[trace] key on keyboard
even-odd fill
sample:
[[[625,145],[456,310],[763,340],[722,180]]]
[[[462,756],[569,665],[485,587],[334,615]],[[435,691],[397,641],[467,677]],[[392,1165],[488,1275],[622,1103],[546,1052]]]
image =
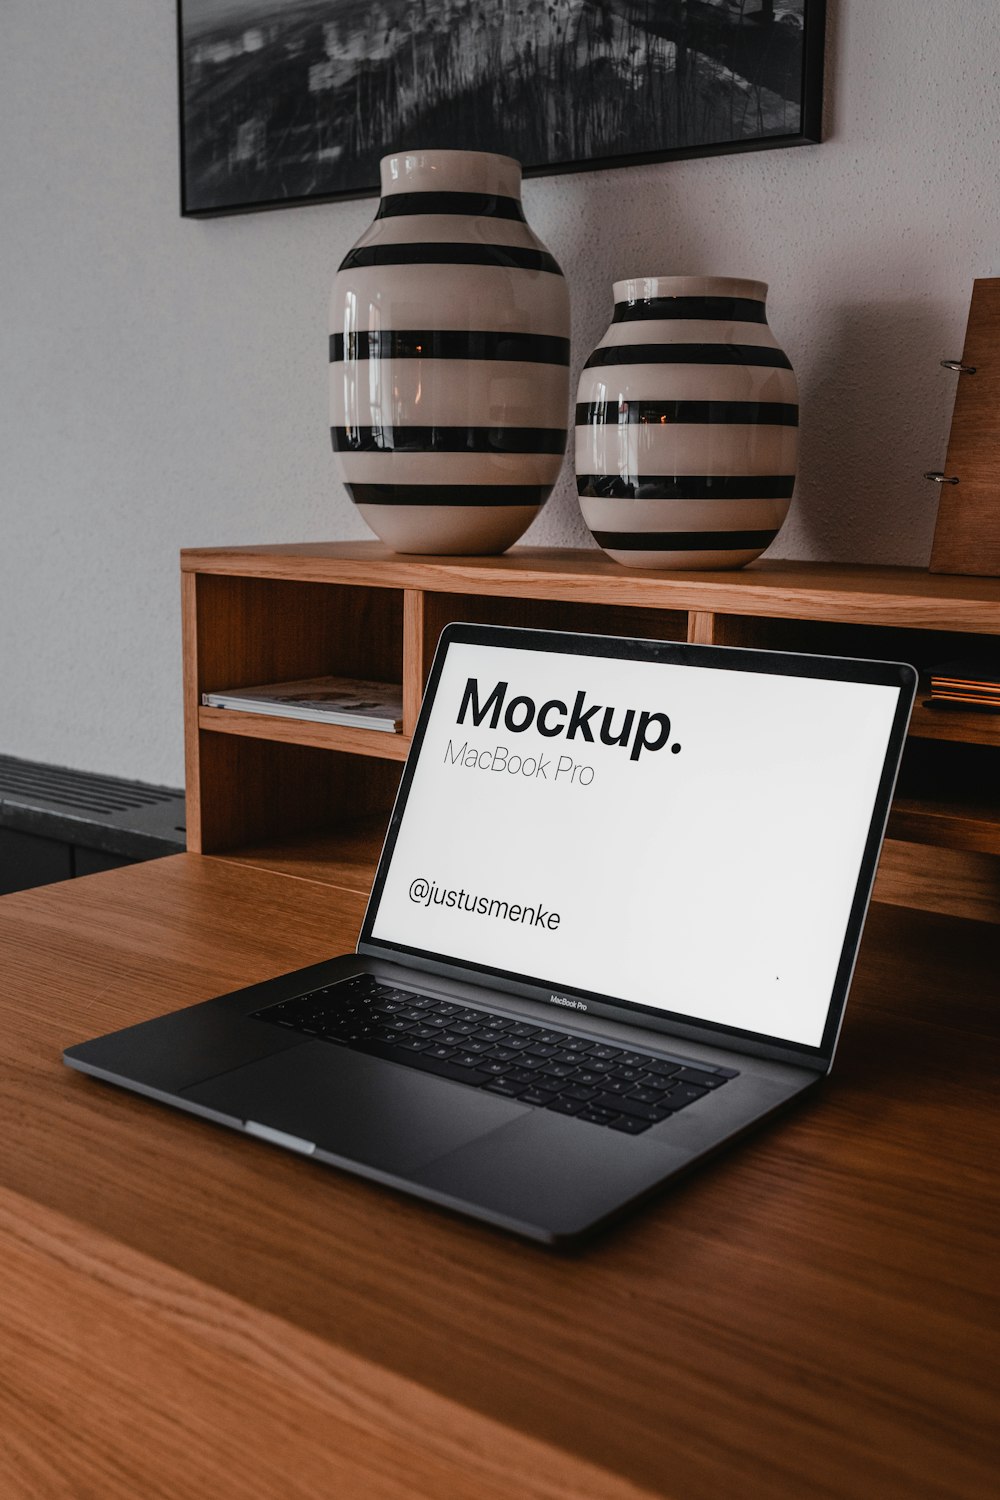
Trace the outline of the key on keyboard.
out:
[[[530,1107],[548,1109],[588,1124],[637,1136],[737,1077],[737,1070],[623,1049],[610,1044],[430,997],[383,983],[367,973],[258,1010],[254,1017],[326,1041],[516,1100]]]

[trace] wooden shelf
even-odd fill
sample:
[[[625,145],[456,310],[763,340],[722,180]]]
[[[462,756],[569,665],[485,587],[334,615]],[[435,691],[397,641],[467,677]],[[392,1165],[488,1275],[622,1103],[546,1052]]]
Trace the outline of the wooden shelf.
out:
[[[199,730],[254,738],[283,743],[319,747],[348,753],[404,761],[411,745],[409,737],[380,731],[259,714],[202,706],[198,714]]]
[[[294,544],[239,548],[187,549],[181,552],[182,572],[344,585],[358,588],[403,589],[608,604],[623,608],[638,606],[788,618],[832,620],[862,624],[1000,634],[1000,580],[935,574],[915,568],[763,561],[736,571],[694,573],[623,568],[596,550],[516,547],[499,558],[404,557],[375,542]]]
[[[932,575],[920,569],[761,561],[734,573],[661,572],[622,568],[596,550],[515,548],[500,558],[402,557],[373,542],[187,550],[181,556],[184,615],[185,706],[189,849],[367,894],[440,631],[453,620],[908,661],[923,671],[934,663],[1000,649],[1000,579]],[[883,898],[959,915],[1000,914],[1000,789],[1000,716],[928,708],[917,701],[880,882]],[[204,708],[202,692],[330,674],[402,683],[404,735]]]
[[[927,844],[939,847],[1000,855],[1000,811],[995,804],[950,801],[943,798],[915,798],[897,796],[893,804],[888,831],[889,837],[904,841]]]
[[[1000,714],[989,714],[961,708],[951,709],[927,707],[918,699],[914,706],[909,732],[912,737],[982,745],[1000,746]]]

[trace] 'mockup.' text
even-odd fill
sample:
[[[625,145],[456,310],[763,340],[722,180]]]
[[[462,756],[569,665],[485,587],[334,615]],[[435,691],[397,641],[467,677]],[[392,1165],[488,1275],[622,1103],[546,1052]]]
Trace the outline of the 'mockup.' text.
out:
[[[670,738],[671,722],[668,714],[596,704],[587,705],[585,690],[577,691],[572,705],[554,697],[537,707],[532,697],[517,695],[506,701],[509,683],[499,681],[483,702],[477,679],[469,677],[463,693],[456,722],[463,724],[468,714],[475,728],[487,720],[490,728],[497,729],[502,721],[509,733],[521,733],[532,727],[543,737],[552,738],[564,735],[568,742],[577,739],[630,749],[630,760],[637,761],[644,750],[654,752],[666,747]],[[681,747],[676,743],[670,745],[671,753],[678,753]]]

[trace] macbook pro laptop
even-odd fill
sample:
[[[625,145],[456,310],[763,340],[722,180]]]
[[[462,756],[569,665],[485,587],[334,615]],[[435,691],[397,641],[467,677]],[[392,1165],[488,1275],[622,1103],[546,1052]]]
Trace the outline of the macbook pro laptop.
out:
[[[831,1070],[916,685],[914,668],[900,664],[459,624],[442,633],[356,951],[67,1049],[67,1065],[220,1124],[545,1243],[569,1242],[595,1229],[804,1093]]]

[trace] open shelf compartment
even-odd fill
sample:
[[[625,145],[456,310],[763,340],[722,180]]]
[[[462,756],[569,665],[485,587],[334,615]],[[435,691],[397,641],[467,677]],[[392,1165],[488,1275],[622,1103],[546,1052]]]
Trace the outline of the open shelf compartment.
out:
[[[204,791],[200,801],[198,829],[199,853],[242,854],[249,862],[261,864],[264,849],[292,845],[298,840],[320,839],[332,861],[359,864],[358,829],[364,824],[366,840],[384,836],[402,770],[401,762],[316,746],[202,732],[199,774]]]
[[[582,601],[569,603],[553,600],[458,593],[427,592],[422,595],[422,619],[419,637],[422,664],[421,687],[426,681],[441,632],[447,624],[457,621],[554,631],[640,637],[671,641],[686,641],[688,632],[688,615],[686,610],[659,609],[637,606],[620,606]]]
[[[326,676],[390,683],[403,692],[403,590],[195,573],[192,582],[196,637],[192,649],[189,711],[195,712],[201,731],[321,746],[396,759],[406,758],[401,737],[370,730],[203,706],[202,694]]]

